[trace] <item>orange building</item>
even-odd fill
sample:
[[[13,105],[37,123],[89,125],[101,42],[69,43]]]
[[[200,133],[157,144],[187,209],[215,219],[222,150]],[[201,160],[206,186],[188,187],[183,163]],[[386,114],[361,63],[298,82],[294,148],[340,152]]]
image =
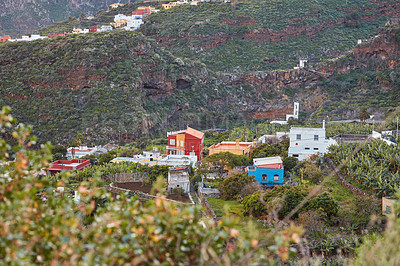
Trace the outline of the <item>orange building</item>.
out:
[[[174,7],[177,5],[173,2],[168,3],[170,4],[162,4],[162,7],[165,9],[169,9]]]
[[[255,142],[239,142],[239,140],[236,140],[236,142],[230,141],[225,141],[220,143],[216,145],[212,145],[209,149],[209,155],[210,155],[223,152],[229,152],[233,154],[240,155],[245,155],[250,156],[250,155],[252,151],[255,146]]]
[[[0,42],[6,42],[10,40],[11,39],[9,35],[5,35],[2,37],[0,37]]]

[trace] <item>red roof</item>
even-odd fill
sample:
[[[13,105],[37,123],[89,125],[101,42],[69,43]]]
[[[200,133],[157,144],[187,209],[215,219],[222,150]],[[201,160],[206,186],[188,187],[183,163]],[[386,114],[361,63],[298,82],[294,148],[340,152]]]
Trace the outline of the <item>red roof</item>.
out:
[[[212,145],[209,149],[215,149],[232,150],[236,150],[236,143],[220,143],[216,145]],[[245,150],[253,146],[250,144],[239,144],[239,150]]]
[[[188,166],[183,167],[171,168],[170,167],[170,171],[184,170],[188,169]]]
[[[185,133],[188,134],[189,134],[197,138],[202,139],[203,139],[204,135],[204,133],[202,132],[189,127],[187,127],[187,129]]]
[[[52,163],[51,163],[49,168],[48,169],[49,171],[53,171],[72,170],[81,170],[85,168],[90,166],[90,160],[86,159],[75,159],[71,160],[59,160]]]

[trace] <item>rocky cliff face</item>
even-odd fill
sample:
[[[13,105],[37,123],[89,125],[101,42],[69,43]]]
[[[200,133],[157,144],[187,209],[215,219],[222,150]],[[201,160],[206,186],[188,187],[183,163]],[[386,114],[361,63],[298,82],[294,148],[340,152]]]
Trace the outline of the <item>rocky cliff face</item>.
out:
[[[2,0],[0,6],[0,35],[7,34],[15,36],[18,34],[32,33],[39,28],[61,20],[66,19],[71,16],[75,16],[78,17],[81,13],[86,14],[93,13],[99,10],[107,8],[107,4],[111,4],[111,2],[106,0],[14,0]]]

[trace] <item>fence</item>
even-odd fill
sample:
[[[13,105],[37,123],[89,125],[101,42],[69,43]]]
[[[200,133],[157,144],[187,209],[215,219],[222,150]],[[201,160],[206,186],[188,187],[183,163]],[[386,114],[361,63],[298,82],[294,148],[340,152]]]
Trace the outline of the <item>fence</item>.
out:
[[[102,179],[105,181],[116,183],[135,182],[145,182],[147,176],[145,174],[141,173],[120,173],[110,176],[102,176]]]
[[[199,185],[198,191],[202,206],[205,208],[205,211],[208,216],[212,218],[216,221],[217,219],[217,217],[214,211],[211,207],[207,199],[203,193],[201,188]]]
[[[134,190],[130,190],[113,186],[113,183],[111,183],[108,187],[108,191],[114,193],[118,193],[122,191],[124,193],[130,193],[135,195],[140,199],[149,200],[153,200],[158,198],[176,203],[181,204],[193,205],[194,204],[192,199],[191,198],[192,203],[186,203],[170,199],[165,199],[167,198],[151,195],[140,191]]]

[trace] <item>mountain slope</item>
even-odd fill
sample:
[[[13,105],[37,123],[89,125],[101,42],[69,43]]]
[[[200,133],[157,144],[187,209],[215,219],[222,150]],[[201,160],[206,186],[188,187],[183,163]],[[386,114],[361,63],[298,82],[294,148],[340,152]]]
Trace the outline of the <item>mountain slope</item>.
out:
[[[36,134],[44,140],[50,139],[57,142],[67,142],[78,132],[86,134],[88,140],[105,141],[122,139],[129,140],[137,138],[144,134],[185,126],[189,123],[193,125],[212,125],[219,122],[224,116],[226,120],[237,119],[238,113],[244,109],[248,99],[261,106],[263,99],[254,99],[252,88],[239,86],[223,87],[218,78],[201,64],[176,58],[154,41],[134,32],[117,31],[113,32],[76,35],[39,41],[0,44],[0,105],[11,105],[18,120],[35,125]]]
[[[196,6],[182,6],[163,11],[148,17],[147,22],[141,29],[144,34],[156,38],[163,46],[167,47],[177,56],[199,60],[215,71],[233,72],[243,72],[293,68],[301,58],[312,59],[330,58],[338,56],[350,50],[357,44],[357,40],[366,38],[377,33],[379,26],[383,26],[389,18],[400,17],[400,2],[396,0],[375,1],[371,0],[350,0],[346,1],[326,0],[313,1],[303,0],[278,0],[274,1],[256,0],[250,0],[238,5],[233,9],[232,5],[221,3],[207,3]]]
[[[367,106],[370,112],[377,112],[377,117],[384,117],[391,108],[400,104],[398,96],[400,92],[400,30],[398,24],[382,28],[376,36],[335,58],[310,62],[305,69],[262,71],[239,71],[244,64],[252,60],[243,60],[232,52],[231,59],[215,57],[211,64],[195,56],[194,45],[202,45],[212,40],[213,33],[196,31],[196,38],[202,34],[202,39],[190,39],[191,46],[187,47],[186,26],[179,23],[156,34],[153,30],[158,28],[156,20],[166,15],[184,12],[189,19],[182,22],[189,25],[189,21],[204,15],[201,25],[206,24],[210,9],[226,17],[217,8],[232,8],[228,5],[206,4],[207,13],[198,12],[193,16],[184,11],[193,7],[178,7],[172,13],[168,10],[148,17],[143,33],[119,31],[73,35],[37,41],[0,44],[0,105],[10,105],[19,121],[34,125],[35,132],[43,141],[50,140],[56,143],[67,143],[79,133],[84,134],[88,143],[122,142],[136,139],[149,134],[164,135],[166,131],[184,128],[188,125],[200,128],[208,128],[217,126],[228,127],[238,121],[256,119],[274,119],[281,118],[291,111],[293,101],[300,101],[302,118],[321,119],[327,116],[333,118],[356,118],[360,106]],[[231,71],[219,71],[217,64],[225,64],[228,60],[233,60],[236,67]],[[193,52],[193,57],[187,58],[179,56],[185,48]],[[276,58],[283,58],[279,63],[291,64],[283,54],[276,52]],[[228,48],[223,44],[202,52],[215,51]],[[286,43],[279,43],[281,48],[294,49]],[[236,27],[216,23],[226,30]],[[107,19],[107,14],[97,16],[98,20]],[[391,6],[388,0],[382,12]],[[249,51],[249,58],[259,56]],[[235,47],[241,44],[231,41]],[[174,42],[179,42],[175,47],[170,45]],[[161,23],[171,23],[162,19]],[[222,32],[219,27],[214,32]],[[238,31],[243,35],[247,31]],[[169,35],[171,39],[162,39]],[[381,1],[374,6],[381,6]]]

